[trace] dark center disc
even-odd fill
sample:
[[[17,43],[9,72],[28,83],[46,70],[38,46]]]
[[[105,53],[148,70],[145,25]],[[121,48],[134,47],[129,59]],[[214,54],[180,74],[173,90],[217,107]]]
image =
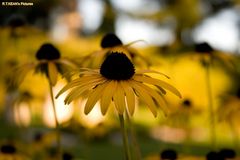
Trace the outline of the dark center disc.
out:
[[[7,144],[6,145],[2,145],[1,148],[1,152],[7,154],[12,154],[16,153],[16,149],[13,145]]]
[[[177,158],[177,152],[175,150],[171,149],[167,149],[167,150],[162,151],[160,155],[161,159],[168,160],[176,160]]]
[[[113,80],[127,80],[131,78],[134,75],[135,71],[134,65],[132,63],[124,53],[112,52],[106,58],[102,64],[100,70],[100,72],[105,78]]]
[[[37,52],[36,54],[36,58],[39,60],[52,60],[59,59],[60,57],[60,53],[58,49],[51,44],[50,43],[46,43],[44,44],[43,44]]]
[[[114,34],[113,33],[109,33],[107,34],[102,38],[101,45],[102,48],[114,47],[115,46],[122,45],[122,43],[120,39]]]
[[[213,49],[208,43],[204,42],[202,43],[195,44],[195,51],[199,53],[208,53],[209,54],[213,52]]]

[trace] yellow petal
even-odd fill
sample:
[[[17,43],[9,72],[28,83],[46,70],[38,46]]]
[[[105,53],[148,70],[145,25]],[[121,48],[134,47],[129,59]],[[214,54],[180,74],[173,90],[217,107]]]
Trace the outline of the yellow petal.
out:
[[[32,70],[36,65],[33,63],[30,63],[26,64],[17,68],[16,70],[16,74],[13,75],[13,82],[12,80],[13,85],[18,85],[23,82],[24,79],[31,69]]]
[[[103,77],[95,76],[92,75],[92,76],[81,77],[74,80],[69,83],[62,88],[56,96],[57,99],[62,93],[63,93],[69,89],[74,88],[72,87],[77,87],[78,85],[78,87],[86,85],[92,83],[98,82],[100,83],[104,81],[104,78]]]
[[[99,68],[100,66],[103,62],[108,51],[109,50],[104,49],[104,50],[99,51],[96,53],[94,57],[92,57],[92,64],[91,64],[93,68]]]
[[[170,77],[163,73],[157,71],[151,70],[139,70],[141,71],[136,71],[136,74],[140,74],[149,73],[153,73],[165,76],[166,78],[170,79]]]
[[[74,99],[78,98],[86,91],[91,89],[98,84],[100,83],[91,83],[89,84],[83,85],[75,88],[69,93],[65,99],[65,104],[70,104]]]
[[[153,97],[163,111],[165,115],[168,115],[169,113],[169,108],[168,110],[167,105],[163,97],[157,92],[153,89],[147,86],[142,83],[137,82],[139,86],[143,88],[149,95]]]
[[[85,105],[84,112],[86,114],[88,114],[92,109],[98,100],[101,98],[102,94],[101,94],[106,86],[107,82],[104,83],[99,85],[95,88],[93,90],[90,94],[87,101]]]
[[[170,91],[176,95],[177,96],[181,98],[182,97],[180,93],[176,88],[169,84],[161,80],[145,76],[136,75],[132,78],[135,80],[141,82],[143,82],[158,86],[166,89]]]
[[[48,74],[50,82],[52,86],[56,86],[55,85],[57,81],[58,71],[56,65],[52,62],[48,62]]]
[[[87,83],[84,83],[73,89],[68,95],[65,99],[65,103],[68,104],[73,100],[77,98],[82,95],[82,93],[93,88],[94,87],[104,82],[102,81],[91,81]]]
[[[156,118],[157,114],[157,108],[152,98],[144,89],[145,88],[143,88],[133,81],[132,80],[131,85],[137,93],[140,99],[146,103],[146,106],[147,104],[150,110]]]
[[[65,58],[62,58],[57,61],[72,68],[77,68],[77,65],[74,63],[69,59]]]
[[[144,40],[143,40],[139,39],[141,40],[136,40],[129,43],[123,46],[128,47],[136,43],[141,42],[148,43]]]
[[[125,98],[124,92],[122,87],[119,82],[115,81],[113,82],[118,84],[115,85],[117,85],[114,96],[113,97],[114,102],[115,106],[118,111],[119,114],[123,114],[125,110],[126,107]]]
[[[128,81],[124,82],[126,81],[121,81],[121,84],[124,90],[126,97],[127,102],[128,110],[131,116],[133,115],[135,108],[135,95],[133,89],[128,85]]]
[[[112,81],[111,80],[104,90],[102,94],[101,100],[100,101],[101,111],[103,115],[105,115],[107,111],[111,101],[113,97],[114,92],[116,89],[116,83],[115,83]]]

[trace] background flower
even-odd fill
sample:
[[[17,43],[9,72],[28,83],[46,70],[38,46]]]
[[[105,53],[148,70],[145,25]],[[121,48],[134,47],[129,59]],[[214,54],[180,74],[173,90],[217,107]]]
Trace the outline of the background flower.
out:
[[[57,78],[59,73],[62,75],[67,72],[68,72],[72,71],[70,70],[76,68],[76,64],[72,61],[71,60],[66,58],[62,58],[58,49],[51,44],[49,43],[44,43],[37,52],[36,54],[36,58],[39,62],[32,62],[21,65],[23,66],[18,67],[16,72],[18,73],[14,78],[15,83],[20,84],[24,79],[24,78],[30,70],[35,69],[35,72],[44,74],[50,81],[51,85],[54,86],[57,82]]]
[[[93,53],[82,58],[81,62],[80,60],[80,65],[84,67],[97,68],[99,68],[102,63],[109,53],[114,52],[121,52],[127,55],[128,58],[132,60],[135,64],[141,67],[142,66],[150,66],[150,62],[147,57],[144,56],[140,54],[137,50],[130,46],[133,44],[139,41],[130,42],[129,44],[123,44],[123,43],[115,34],[111,33],[106,33],[108,34],[104,35],[102,39],[100,44],[101,46],[101,50],[93,52]]]

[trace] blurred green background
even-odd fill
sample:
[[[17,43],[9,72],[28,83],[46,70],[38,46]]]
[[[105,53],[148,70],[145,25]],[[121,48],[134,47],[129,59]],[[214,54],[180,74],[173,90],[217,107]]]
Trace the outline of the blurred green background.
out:
[[[59,49],[63,57],[79,58],[101,49],[100,42],[103,35],[110,32],[115,33],[125,44],[138,40],[144,41],[133,44],[140,54],[146,57],[151,64],[150,68],[166,74],[172,78],[167,81],[178,89],[184,97],[180,100],[170,94],[166,95],[171,114],[166,117],[160,113],[158,117],[154,118],[147,108],[140,103],[132,119],[133,126],[139,145],[143,159],[151,160],[160,159],[159,154],[165,149],[171,148],[177,151],[181,159],[203,159],[208,152],[212,150],[209,129],[209,118],[207,90],[205,68],[202,62],[202,56],[197,53],[194,46],[198,43],[205,42],[211,45],[214,51],[213,61],[210,66],[210,78],[216,124],[216,150],[223,148],[230,148],[239,153],[239,142],[240,127],[239,123],[240,95],[240,65],[239,61],[240,47],[240,0],[120,0],[32,0],[34,6],[0,6],[0,125],[0,145],[10,144],[16,146],[18,159],[53,159],[55,143],[54,138],[54,122],[47,81],[44,76],[29,73],[19,88],[11,88],[9,85],[15,72],[14,68],[25,63],[35,61],[35,53],[44,42],[51,42]],[[104,118],[97,107],[87,116],[83,113],[83,103],[82,99],[68,106],[64,105],[62,95],[56,102],[58,117],[61,123],[62,142],[63,150],[77,159],[97,160],[114,159],[123,159],[123,153],[119,125],[114,109],[110,110]],[[54,89],[55,95],[66,82],[59,76],[59,80]],[[19,21],[14,23],[11,21],[18,16]]]

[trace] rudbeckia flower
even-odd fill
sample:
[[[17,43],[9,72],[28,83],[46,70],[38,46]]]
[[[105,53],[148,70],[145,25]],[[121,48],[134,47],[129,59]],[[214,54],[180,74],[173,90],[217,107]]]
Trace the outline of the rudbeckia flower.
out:
[[[21,83],[26,75],[30,70],[35,69],[35,72],[44,74],[49,80],[52,86],[56,85],[58,74],[59,73],[62,75],[66,72],[73,68],[77,67],[76,66],[70,59],[65,58],[61,58],[61,56],[59,50],[51,44],[49,43],[44,43],[37,52],[36,54],[36,58],[38,61],[39,62],[34,62],[28,63],[23,65],[17,69],[18,76],[16,79],[16,83],[19,84]]]
[[[98,100],[100,100],[100,105],[102,114],[105,115],[110,105],[111,101],[113,101],[116,109],[121,116],[124,112],[128,112],[131,115],[133,115],[135,108],[135,98],[136,96],[145,103],[156,118],[157,114],[158,106],[160,106],[164,113],[168,112],[163,95],[167,89],[179,97],[182,97],[178,90],[171,85],[159,79],[153,78],[147,75],[147,73],[156,73],[165,75],[159,72],[149,70],[135,71],[135,67],[126,54],[117,52],[110,52],[102,64],[100,70],[84,69],[83,70],[80,77],[74,80],[69,83],[58,93],[57,97],[67,90],[71,89],[66,98],[64,103],[69,104],[75,99],[82,96],[88,99],[87,100],[84,110],[85,114],[87,114],[91,111]],[[152,87],[148,86],[152,84]]]
[[[29,159],[29,158],[19,153],[14,145],[10,144],[3,144],[0,148],[0,160],[24,160]]]
[[[181,127],[185,129],[191,128],[190,127],[190,120],[192,113],[193,115],[199,112],[195,109],[194,110],[194,105],[193,105],[191,100],[189,99],[184,99],[180,104],[175,107],[178,108],[174,110],[173,108],[172,113],[170,113],[168,118],[166,119],[165,123],[170,126],[177,127]]]
[[[123,44],[121,40],[114,34],[112,33],[108,33],[102,38],[101,43],[101,50],[93,52],[92,54],[85,56],[82,60],[80,64],[85,67],[95,68],[99,68],[99,67],[102,63],[108,54],[108,53],[115,52],[120,52],[125,53],[128,57],[129,59],[133,60],[133,62],[137,64],[150,66],[150,62],[147,59],[147,58],[138,53],[137,50],[130,46],[133,44],[139,41],[134,41],[127,44]]]
[[[20,15],[11,15],[7,21],[7,27],[9,27],[10,31],[10,37],[14,38],[18,38],[22,36],[24,36],[24,28],[25,30],[27,26],[27,22],[25,18],[26,17],[24,17]]]
[[[239,118],[240,110],[240,88],[239,88],[234,95],[230,95],[226,97],[223,103],[224,104],[220,106],[217,111],[218,115],[219,122],[220,121],[226,121],[230,123],[235,120]]]
[[[214,159],[218,160],[216,159],[221,160],[224,158],[220,157],[219,153],[218,155],[218,152],[215,151],[211,151],[206,154],[206,159],[209,160],[216,160]]]
[[[233,69],[234,68],[233,57],[231,55],[224,53],[223,53],[219,51],[215,51],[208,43],[204,42],[196,44],[195,45],[195,50],[199,57],[200,61],[203,65],[204,66],[215,63],[214,62],[214,61],[218,61],[224,65],[229,69]]]
[[[167,150],[163,150],[160,155],[160,158],[163,160],[176,160],[178,157],[177,152],[175,150],[171,149],[165,149]]]

